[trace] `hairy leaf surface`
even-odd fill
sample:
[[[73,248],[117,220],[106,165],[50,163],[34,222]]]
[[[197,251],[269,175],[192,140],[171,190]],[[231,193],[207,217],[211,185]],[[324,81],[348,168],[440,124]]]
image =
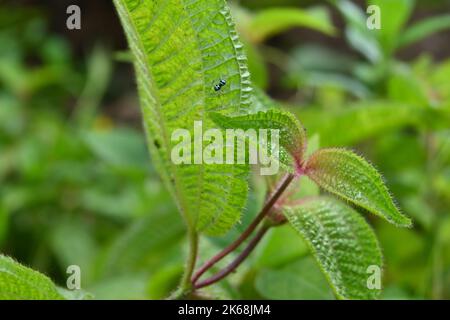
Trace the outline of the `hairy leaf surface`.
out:
[[[338,297],[345,299],[376,299],[381,290],[367,288],[367,281],[369,276],[367,272],[368,266],[377,266],[382,269],[382,258],[380,249],[374,232],[358,213],[344,204],[332,198],[324,197],[304,201],[298,205],[284,208],[283,212],[293,227],[304,239],[310,247],[315,258]]]
[[[171,141],[172,132],[177,129],[185,129],[190,131],[192,141],[194,121],[203,121],[203,131],[213,127],[213,122],[205,115],[211,111],[226,114],[244,112],[249,106],[251,93],[250,78],[242,45],[239,41],[229,10],[224,0],[197,1],[193,0],[114,0],[115,4],[127,36],[134,58],[145,128],[152,157],[165,183],[175,199],[189,226],[211,234],[225,233],[239,218],[246,199],[248,166],[230,165],[215,165],[195,164],[174,165],[171,160],[171,149],[178,141]],[[226,80],[226,84],[218,93],[213,89],[220,79]]]
[[[216,113],[212,113],[211,116],[215,122],[228,129],[240,128],[244,130],[251,129],[259,130],[260,129],[272,129],[279,130],[280,144],[295,160],[295,161],[299,166],[302,162],[306,146],[306,134],[304,129],[299,120],[291,113],[278,109],[272,109],[265,112],[261,112],[240,116],[226,116]]]
[[[329,148],[331,149],[322,149],[314,153],[308,160],[305,170],[306,174],[321,187],[377,215],[398,226],[411,226],[411,220],[400,212],[394,203],[386,187],[380,174],[367,161],[350,151],[342,149]]]
[[[12,259],[3,255],[0,255],[0,300],[4,299],[13,300],[42,300],[46,299],[55,300],[59,300],[64,299],[50,279],[38,272],[24,266],[16,262]]]

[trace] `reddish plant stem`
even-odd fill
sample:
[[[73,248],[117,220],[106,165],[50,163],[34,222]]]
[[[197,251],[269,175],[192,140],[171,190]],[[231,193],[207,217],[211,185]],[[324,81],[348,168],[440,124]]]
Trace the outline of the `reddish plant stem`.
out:
[[[254,238],[252,238],[245,249],[240,253],[238,257],[234,260],[227,266],[211,277],[199,282],[196,284],[194,284],[194,289],[199,289],[208,286],[217,282],[224,278],[235,270],[248,256],[253,250],[259,242],[270,227],[269,225],[263,225],[257,233]]]
[[[206,262],[194,275],[191,280],[194,285],[202,275],[213,266],[227,255],[238,247],[249,237],[266,215],[269,213],[273,206],[289,185],[292,181],[296,175],[290,174],[286,174],[272,193],[267,200],[264,206],[258,215],[247,228],[239,237],[239,238],[215,256]]]

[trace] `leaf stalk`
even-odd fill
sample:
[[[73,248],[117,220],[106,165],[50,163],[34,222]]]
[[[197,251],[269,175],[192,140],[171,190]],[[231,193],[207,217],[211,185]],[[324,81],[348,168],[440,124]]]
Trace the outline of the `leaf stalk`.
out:
[[[253,232],[264,218],[268,215],[275,204],[296,176],[294,174],[288,173],[282,179],[270,195],[261,211],[243,233],[233,242],[199,268],[192,278],[191,282],[196,289],[207,286],[220,280],[237,268],[240,264],[250,253],[261,239],[268,229],[270,227],[263,226],[252,240],[244,251],[231,264],[214,276],[202,282],[198,283],[199,278],[219,261],[239,247]]]

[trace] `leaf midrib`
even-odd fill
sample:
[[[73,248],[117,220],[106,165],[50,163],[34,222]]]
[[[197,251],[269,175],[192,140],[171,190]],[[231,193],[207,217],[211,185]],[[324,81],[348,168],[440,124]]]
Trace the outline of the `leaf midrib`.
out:
[[[149,90],[151,94],[149,96],[155,98],[155,109],[161,124],[162,134],[166,147],[165,150],[167,158],[170,159],[170,143],[168,137],[167,128],[164,122],[160,120],[165,119],[164,115],[161,111],[161,104],[159,95],[154,89],[156,86],[151,72],[148,65],[145,61],[141,61],[141,55],[146,56],[144,47],[141,41],[141,39],[128,9],[118,1],[116,1],[116,6],[127,20],[127,24],[131,30],[132,34],[130,34],[134,39],[135,44],[139,51],[139,55],[137,61],[141,67],[141,71],[142,75],[148,78],[143,80],[148,80],[151,84],[150,89],[143,83],[143,90]],[[186,214],[186,202],[180,191],[180,183],[177,174],[173,174],[172,179],[173,177],[174,190],[179,203],[179,209],[189,227],[194,228],[188,214]],[[177,172],[175,165],[169,160],[169,162],[173,172]],[[136,10],[143,2],[142,1],[132,10]],[[189,15],[189,23],[193,26]],[[204,109],[202,109],[202,121],[203,119],[203,115]],[[157,14],[161,14],[162,10]],[[155,21],[159,18],[155,17]],[[169,179],[168,183],[170,183],[170,175]],[[202,173],[203,171],[203,165],[202,167]],[[185,4],[183,0],[183,5]],[[203,65],[203,58],[202,63]]]

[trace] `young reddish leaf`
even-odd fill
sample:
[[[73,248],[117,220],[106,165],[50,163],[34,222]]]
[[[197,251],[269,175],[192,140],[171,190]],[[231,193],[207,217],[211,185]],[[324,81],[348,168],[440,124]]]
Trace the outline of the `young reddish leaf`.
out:
[[[370,165],[367,161],[350,151],[342,149],[321,149],[313,154],[308,160],[304,168],[306,175],[324,189],[341,197],[371,212],[384,218],[388,221],[398,226],[411,226],[411,220],[400,212],[394,203],[380,175],[375,168]]]

